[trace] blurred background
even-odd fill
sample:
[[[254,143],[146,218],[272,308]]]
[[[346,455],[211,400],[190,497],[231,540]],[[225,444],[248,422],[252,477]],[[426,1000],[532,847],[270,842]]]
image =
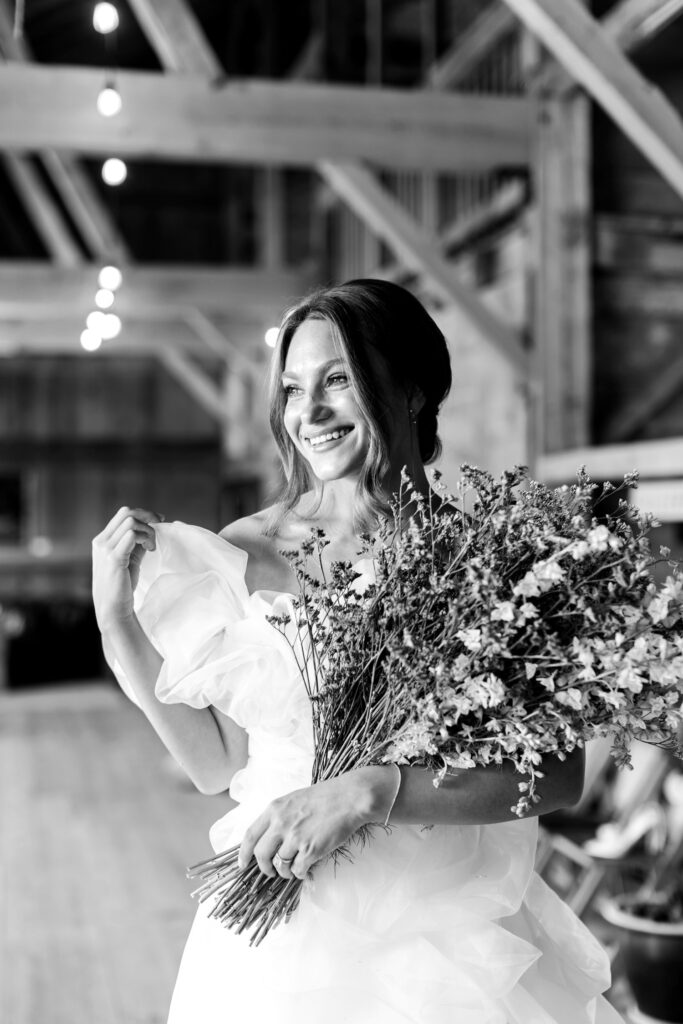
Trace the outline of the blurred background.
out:
[[[90,596],[90,542],[122,503],[214,529],[263,506],[279,477],[266,420],[263,377],[282,310],[315,286],[359,276],[388,278],[414,290],[440,324],[451,348],[455,383],[441,418],[442,470],[448,484],[464,460],[496,472],[520,462],[548,484],[571,482],[581,464],[599,482],[639,469],[642,483],[632,499],[659,518],[653,541],[683,551],[683,0],[288,0],[115,0],[0,0],[0,899],[0,1018],[8,1024],[163,1021],[191,910],[183,865],[206,853],[206,826],[227,809],[227,797],[199,797],[173,769],[144,720],[120,697],[103,662]],[[607,941],[615,961],[614,1000],[636,1019],[683,1021],[680,1011],[638,1008],[623,967],[625,938],[596,913],[598,898],[648,866],[655,831],[677,834],[678,773],[666,755],[644,756],[627,784],[599,751],[591,755],[586,793],[574,815],[548,823],[542,870]],[[581,845],[602,825],[613,825],[615,841],[589,855]]]

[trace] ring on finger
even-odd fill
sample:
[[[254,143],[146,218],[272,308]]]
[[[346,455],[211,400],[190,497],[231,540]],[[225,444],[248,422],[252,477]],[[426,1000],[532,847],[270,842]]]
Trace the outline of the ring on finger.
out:
[[[280,867],[287,866],[293,863],[296,857],[289,858],[289,859],[281,857],[280,853],[276,853],[273,859],[273,865],[278,871]]]

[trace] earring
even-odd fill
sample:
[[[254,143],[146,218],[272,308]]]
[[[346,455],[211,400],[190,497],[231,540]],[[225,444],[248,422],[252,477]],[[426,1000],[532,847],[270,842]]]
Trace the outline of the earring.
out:
[[[409,414],[409,418],[412,426],[415,426],[417,423],[417,416],[414,410],[410,406],[408,410]]]

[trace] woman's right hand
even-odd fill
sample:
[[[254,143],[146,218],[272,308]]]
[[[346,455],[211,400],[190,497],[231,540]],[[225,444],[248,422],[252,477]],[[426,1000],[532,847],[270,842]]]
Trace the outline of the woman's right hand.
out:
[[[93,572],[93,598],[98,625],[101,631],[129,620],[133,615],[133,594],[138,581],[141,561],[146,551],[155,549],[156,543],[154,525],[162,521],[163,517],[153,512],[142,509],[130,509],[124,505],[114,516],[101,533],[94,538],[92,544]]]

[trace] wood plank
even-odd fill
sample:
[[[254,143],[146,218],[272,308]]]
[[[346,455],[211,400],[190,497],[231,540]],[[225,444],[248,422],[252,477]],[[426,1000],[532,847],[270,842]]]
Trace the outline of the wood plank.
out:
[[[310,289],[312,282],[310,269],[268,269],[241,266],[146,264],[142,266],[122,266],[124,281],[116,294],[115,309],[121,315],[169,320],[195,306],[209,314],[242,316],[267,326],[279,318],[282,310]],[[99,265],[91,264],[76,268],[53,267],[47,262],[22,260],[18,261],[0,261],[0,319],[42,319],[55,315],[69,313],[79,318],[93,308]]]
[[[601,309],[612,309],[621,312],[631,312],[666,317],[683,317],[683,294],[679,278],[658,278],[636,273],[622,273],[618,275],[601,278],[596,287],[596,299]]]
[[[381,186],[369,171],[358,165],[336,163],[320,163],[319,169],[326,180],[369,227],[391,247],[402,262],[427,280],[431,288],[444,300],[457,306],[485,341],[522,374],[528,372],[528,361],[517,332],[511,329],[483,303],[474,290],[460,283],[451,267],[438,251],[430,234],[406,212],[396,199]]]
[[[83,263],[83,255],[68,226],[61,211],[28,157],[23,154],[10,152],[4,155],[4,167],[50,257],[59,265],[65,267],[73,267]]]
[[[183,867],[210,852],[206,834],[209,824],[232,806],[228,796],[202,797],[174,770],[147,721],[108,683],[67,687],[56,686],[31,692],[11,691],[0,697],[0,884],[4,926],[0,931],[0,961],[3,965],[0,1008],[3,1021],[19,1024],[49,1021],[53,1024],[156,1024],[165,1019],[183,944],[195,909]]]
[[[679,115],[663,94],[654,88],[616,47],[597,21],[575,0],[505,0],[506,3],[607,112],[681,197],[683,197],[683,123]]]
[[[130,6],[165,70],[176,72],[194,72],[216,80],[224,76],[224,71],[199,22],[191,8],[182,0],[130,0]]]
[[[504,37],[515,30],[517,21],[512,11],[502,3],[490,3],[458,37],[453,45],[429,70],[426,80],[432,87],[445,90],[455,87],[465,80]]]
[[[537,461],[536,476],[543,481],[555,484],[575,481],[578,468],[585,466],[589,475],[595,480],[619,480],[624,474],[638,470],[644,478],[679,477],[683,463],[683,438],[663,438],[663,439],[577,448],[541,455]]]
[[[126,104],[117,118],[103,119],[91,103],[101,84],[100,69],[11,64],[0,67],[0,148],[32,149],[53,145],[85,153],[197,161],[211,163],[254,162],[308,165],[320,159],[367,159],[387,166],[450,171],[500,166],[526,166],[534,122],[532,110],[526,98],[437,94],[428,90],[407,90],[251,80],[232,81],[216,87],[197,74],[167,75],[136,71],[119,71],[117,81]]]

